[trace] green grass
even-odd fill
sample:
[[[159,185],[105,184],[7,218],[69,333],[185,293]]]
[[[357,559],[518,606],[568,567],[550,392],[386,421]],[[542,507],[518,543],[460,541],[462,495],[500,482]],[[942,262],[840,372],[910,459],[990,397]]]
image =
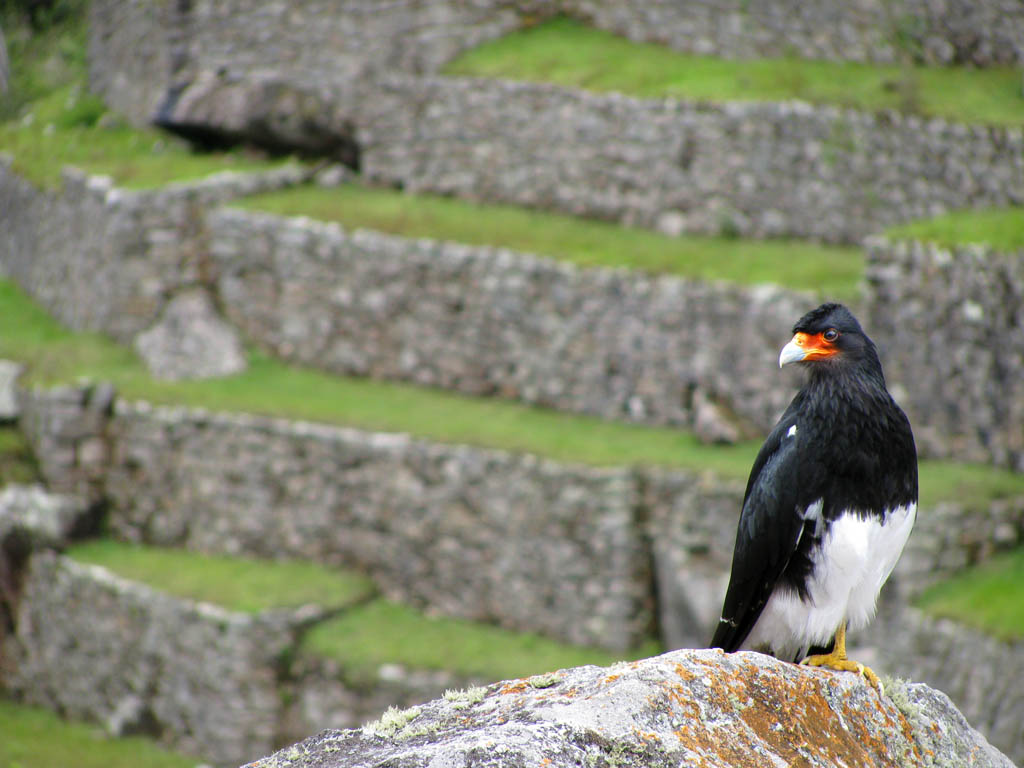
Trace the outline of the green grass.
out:
[[[485,44],[458,57],[445,68],[447,74],[548,82],[597,91],[617,91],[643,98],[673,97],[704,101],[774,101],[798,99],[816,103],[828,103],[871,111],[891,109],[947,118],[956,121],[1001,124],[1024,124],[1024,101],[1021,97],[1020,72],[1013,68],[974,69],[949,67],[891,66],[785,58],[737,61],[681,54],[655,44],[638,44],[568,19],[557,19]]]
[[[15,170],[42,187],[57,188],[62,167],[71,164],[89,172],[110,175],[119,185],[136,188],[158,186],[168,182],[200,178],[220,170],[261,170],[274,165],[260,154],[243,151],[196,153],[184,141],[160,130],[133,128],[115,114],[108,111],[101,100],[87,92],[87,28],[83,3],[71,3],[74,13],[39,33],[31,31],[23,20],[10,13],[0,18],[7,36],[11,66],[10,92],[0,102],[0,151],[13,154]]]
[[[198,553],[177,549],[138,546],[109,540],[94,540],[74,545],[66,553],[77,561],[102,566],[125,578],[143,582],[179,597],[216,604],[231,610],[248,613],[313,604],[329,608],[343,607],[365,599],[375,592],[373,584],[367,577],[351,572],[330,569],[310,562],[298,561],[272,561]]]
[[[132,737],[113,739],[106,737],[97,726],[64,721],[49,711],[0,699],[0,768],[141,768],[195,768],[199,761],[161,749],[152,742],[140,737]]]
[[[331,607],[353,606],[334,619],[315,626],[304,641],[304,651],[337,659],[354,679],[364,679],[384,663],[397,663],[416,668],[443,669],[495,679],[514,677],[588,663],[607,665],[622,657],[606,651],[569,645],[528,633],[518,633],[483,624],[457,619],[427,617],[411,608],[380,599],[358,606],[377,591],[370,580],[360,575],[306,562],[253,560],[246,558],[208,555],[182,550],[133,545],[104,539],[73,545],[66,553],[78,562],[100,565],[125,578],[144,583],[169,594],[248,613],[309,604]],[[658,653],[658,647],[652,642],[630,654],[631,658]]]
[[[306,186],[250,197],[236,205],[291,216],[301,215],[340,223],[348,228],[368,228],[403,236],[451,240],[469,244],[498,246],[550,256],[584,266],[623,267],[711,280],[727,280],[746,284],[771,282],[845,300],[856,297],[865,259],[859,248],[833,247],[795,240],[758,241],[706,236],[668,237],[651,231],[506,205],[482,205],[446,197],[408,194],[390,189],[349,185],[330,189]]]
[[[885,235],[893,239],[912,239],[934,242],[947,247],[963,244],[986,244],[996,249],[1011,251],[1024,249],[1024,208],[1005,208],[986,210],[961,210],[933,218],[911,222],[888,230]]]
[[[538,454],[556,460],[601,466],[658,465],[713,472],[724,478],[745,479],[759,444],[755,441],[729,446],[703,446],[692,434],[680,430],[611,422],[534,407],[495,398],[476,398],[398,383],[339,376],[287,365],[257,351],[250,354],[250,370],[232,377],[199,381],[170,382],[153,380],[133,352],[97,334],[72,333],[64,329],[8,281],[0,281],[0,356],[22,361],[28,366],[26,382],[46,385],[72,382],[79,378],[113,381],[123,398],[228,411],[244,412],[344,425],[371,430],[406,432],[422,438]],[[956,499],[979,508],[993,499],[1024,495],[1024,476],[986,466],[930,461],[921,462],[922,504],[932,504],[941,499]]]
[[[554,459],[601,465],[649,463],[712,470],[729,477],[744,477],[758,446],[752,442],[733,446],[703,446],[690,434],[676,430],[615,423],[547,410],[492,398],[476,398],[410,385],[341,376],[290,366],[257,351],[250,354],[250,369],[242,374],[221,379],[174,382],[153,380],[133,352],[97,334],[73,333],[64,329],[8,281],[0,281],[0,356],[23,361],[28,367],[25,382],[46,385],[72,382],[80,378],[111,380],[125,399],[145,399],[158,404],[173,404],[333,423],[374,430],[406,432],[426,438],[543,454]]]
[[[304,652],[333,659],[349,670],[375,671],[381,664],[399,662],[412,668],[449,670],[468,676],[478,676],[490,681],[522,677],[585,664],[608,665],[624,658],[634,659],[657,654],[661,650],[654,641],[624,654],[597,649],[572,646],[533,634],[513,632],[460,619],[425,616],[405,606],[385,600],[378,600],[314,627],[303,640]]]
[[[996,556],[981,564],[930,588],[919,598],[918,605],[932,615],[954,619],[1005,640],[1024,640],[1024,547],[1010,552]]]
[[[919,464],[920,503],[925,509],[945,500],[957,500],[974,509],[983,509],[993,500],[1009,498],[1024,497],[1024,473],[1016,473],[986,465],[960,463],[936,460],[921,460]]]

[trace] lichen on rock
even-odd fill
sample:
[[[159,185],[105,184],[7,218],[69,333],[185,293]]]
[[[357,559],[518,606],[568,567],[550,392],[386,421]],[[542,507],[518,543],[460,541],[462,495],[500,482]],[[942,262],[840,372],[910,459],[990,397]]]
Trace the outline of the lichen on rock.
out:
[[[770,765],[897,767],[953,765],[1000,768],[1012,768],[1012,763],[971,727],[944,694],[919,684],[893,683],[897,701],[880,694],[857,675],[797,667],[757,653],[724,654],[719,650],[680,651],[608,668],[588,666],[562,671],[542,688],[525,679],[492,684],[483,696],[468,706],[455,695],[421,705],[399,729],[328,730],[291,748],[249,764],[249,768],[333,768],[358,765],[455,766],[475,764],[483,760],[491,766],[662,766],[699,765],[707,768]]]

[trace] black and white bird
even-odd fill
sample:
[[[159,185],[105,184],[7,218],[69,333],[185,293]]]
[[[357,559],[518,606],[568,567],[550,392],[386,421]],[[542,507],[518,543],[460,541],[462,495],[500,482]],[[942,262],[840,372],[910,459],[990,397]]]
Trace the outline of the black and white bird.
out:
[[[860,629],[873,619],[878,594],[892,571],[908,539],[916,517],[918,490],[917,454],[909,421],[887,390],[876,348],[856,319],[843,305],[827,303],[808,313],[794,325],[792,340],[780,351],[779,366],[796,363],[806,368],[808,378],[764,443],[751,469],[739,522],[730,580],[720,621],[711,645],[729,652],[743,649],[761,651],[782,659],[860,673],[879,688],[878,678],[871,670],[846,658],[846,631]]]

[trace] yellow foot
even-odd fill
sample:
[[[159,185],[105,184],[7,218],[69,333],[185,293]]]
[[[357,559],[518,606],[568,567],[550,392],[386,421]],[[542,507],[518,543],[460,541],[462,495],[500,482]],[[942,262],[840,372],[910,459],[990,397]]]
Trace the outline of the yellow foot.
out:
[[[828,654],[810,656],[799,662],[804,665],[823,667],[840,671],[856,672],[867,680],[872,686],[876,687],[880,695],[884,695],[884,690],[881,682],[874,671],[862,664],[848,659],[844,654],[838,654],[834,651]]]

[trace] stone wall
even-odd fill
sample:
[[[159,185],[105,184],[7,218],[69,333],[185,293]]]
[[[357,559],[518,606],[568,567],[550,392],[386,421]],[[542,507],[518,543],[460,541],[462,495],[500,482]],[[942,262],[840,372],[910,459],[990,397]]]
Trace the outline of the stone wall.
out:
[[[701,412],[715,425],[701,425],[708,438],[753,435],[769,428],[793,395],[795,378],[777,372],[777,354],[794,321],[816,302],[809,296],[769,286],[748,287],[653,276],[623,270],[587,269],[506,250],[393,237],[367,231],[345,232],[340,226],[227,209],[209,216],[210,254],[217,274],[220,302],[232,323],[285,359],[342,373],[403,380],[480,395],[495,395],[606,418],[694,427]]]
[[[625,3],[614,0],[571,0],[563,4],[564,12],[589,20],[597,26],[641,42],[657,42],[681,51],[735,58],[794,56],[814,59],[895,62],[910,60],[939,64],[965,63],[980,66],[1020,63],[1024,58],[1024,10],[1013,0],[982,1],[970,0],[846,0],[800,0],[683,2],[679,0],[641,0]]]
[[[391,71],[431,75],[460,52],[557,13],[570,15],[638,41],[658,42],[681,51],[737,58],[779,56],[887,62],[913,60],[942,64],[967,63],[979,66],[1020,63],[1024,58],[1024,10],[1013,0],[857,0],[840,4],[831,0],[715,0],[691,4],[674,0],[561,0],[541,3],[536,0],[351,0],[342,7],[319,0],[305,0],[301,3],[199,2],[97,0],[91,4],[92,38],[90,64],[92,86],[120,110],[141,123],[153,119],[167,93],[201,70],[222,71],[233,78],[271,70],[298,79],[333,77],[351,82]]]
[[[931,455],[989,462],[1024,472],[1024,260],[1020,251],[1000,252],[984,246],[941,247],[933,244],[872,238],[868,244],[867,325],[885,342],[884,357],[888,379],[900,385],[900,398],[913,423],[920,448]]]
[[[71,396],[67,390],[24,392],[22,418],[33,446],[73,457],[73,448],[94,433],[104,434],[109,457],[101,481],[114,533],[131,540],[233,554],[298,557],[365,568],[390,596],[450,614],[548,634],[571,641],[622,649],[636,644],[655,623],[667,647],[704,646],[715,624],[726,586],[743,483],[671,468],[592,468],[559,464],[533,457],[320,425],[119,402],[105,423],[97,423],[88,395]],[[903,602],[934,581],[1024,542],[1024,499],[1002,499],[975,509],[951,501],[922,511],[890,591]],[[74,463],[44,462],[46,480],[56,488],[74,487],[83,469]]]
[[[507,250],[408,240],[331,225],[219,208],[220,203],[241,194],[298,182],[310,172],[292,166],[256,175],[219,175],[201,182],[139,192],[110,187],[109,181],[68,171],[62,191],[39,190],[2,164],[0,181],[0,270],[74,330],[101,330],[124,342],[164,325],[179,302],[199,296],[212,313],[220,307],[245,334],[286,359],[347,374],[368,375],[503,397],[609,418],[686,426],[710,441],[753,435],[769,427],[797,384],[793,375],[774,374],[775,354],[794,320],[816,301],[812,297],[772,287],[713,284],[613,270],[585,269]],[[1024,467],[1022,370],[1024,285],[1019,256],[975,248],[945,249],[873,240],[869,244],[865,326],[880,345],[889,380],[911,417],[922,455],[989,462],[1019,470]],[[994,185],[1017,173],[1012,163],[993,173]],[[181,330],[169,327],[164,337],[182,338]],[[197,367],[182,358],[178,369]]]
[[[293,644],[295,627],[171,597],[138,583],[123,580],[99,567],[84,565],[47,551],[32,556],[19,601],[15,634],[3,642],[6,688],[21,700],[55,710],[70,718],[104,722],[110,731],[121,734],[141,733],[163,738],[163,742],[221,765],[237,763],[281,744],[276,737],[280,715],[278,680],[279,655]]]
[[[76,330],[102,331],[125,344],[156,322],[167,302],[184,289],[210,283],[203,228],[205,210],[236,197],[295,184],[307,178],[307,170],[291,165],[260,173],[221,173],[196,182],[173,184],[154,190],[132,190],[115,187],[107,176],[90,176],[71,168],[64,170],[62,188],[55,190],[40,189],[11,170],[9,156],[0,159],[0,270],[67,327]]]
[[[391,74],[359,85],[326,80],[311,84],[275,75],[236,79],[205,72],[180,90],[164,117],[168,126],[201,126],[238,136],[273,131],[284,144],[291,141],[287,122],[297,103],[318,115],[316,131],[341,143],[345,136],[358,147],[359,167],[368,179],[409,189],[533,207],[654,228],[667,233],[729,233],[757,237],[793,236],[836,242],[854,242],[892,224],[957,208],[1009,205],[1024,200],[1024,135],[1018,127],[970,126],[892,112],[873,114],[800,102],[703,104],[671,100],[645,100],[531,83]]]
[[[1019,129],[972,127],[892,113],[871,114],[799,103],[735,103],[704,105],[670,100],[648,101],[537,84],[395,76],[381,82],[379,95],[354,117],[366,177],[401,184],[406,188],[538,207],[655,228],[668,232],[731,232],[754,237],[794,236],[851,243],[894,223],[958,208],[1006,205],[1024,200],[1024,135]]]
[[[639,643],[653,623],[650,566],[636,515],[635,484],[629,470],[561,466],[532,457],[414,440],[401,435],[378,434],[238,415],[222,415],[120,404],[108,428],[112,444],[111,463],[106,480],[111,530],[123,538],[210,551],[273,557],[294,557],[357,566],[371,574],[387,595],[448,614],[546,634],[577,643],[623,649]]]
[[[476,681],[443,670],[405,669],[393,664],[363,672],[357,687],[349,683],[354,671],[302,650],[303,632],[327,614],[335,615],[347,606],[306,606],[251,615],[173,596],[59,554],[40,543],[18,573],[19,592],[11,617],[13,630],[5,636],[6,624],[0,628],[0,688],[7,697],[60,712],[64,717],[100,724],[111,736],[146,735],[174,749],[216,765],[236,765],[327,727],[356,727],[381,715],[390,706],[411,706]],[[6,492],[0,502],[9,506]]]
[[[190,135],[216,135],[335,157],[365,170],[369,177],[415,189],[554,209],[677,232],[733,232],[758,237],[791,236],[851,243],[892,223],[960,207],[1001,205],[1024,200],[1021,130],[964,126],[889,113],[871,115],[798,103],[709,105],[629,99],[537,85],[436,77],[439,64],[462,47],[498,35],[552,10],[495,0],[402,2],[349,4],[346,14],[329,13],[315,3],[287,6],[198,3],[178,15],[165,34],[177,39],[175,72],[149,90],[167,94],[156,112],[130,92],[108,87],[125,67],[120,47],[108,41],[94,49],[94,82],[115,107]],[[845,4],[783,0],[746,11],[740,0],[710,4],[581,2],[573,11],[636,36],[699,43],[703,35],[744,29],[741,16],[766,29],[795,20],[805,31],[779,32],[789,46],[814,30],[815,41],[825,44],[832,29],[848,44],[855,28],[874,28],[879,17],[928,37],[931,21],[907,22],[925,16],[974,54],[1010,49],[958,28],[966,19],[988,17],[993,34],[1015,36],[1016,24],[1024,33],[1024,11],[1010,0],[940,5],[936,0],[909,0],[899,8],[881,0]],[[119,17],[118,4],[97,3],[93,22],[101,38]],[[822,22],[849,7],[858,21],[845,27]],[[129,26],[145,29],[160,13],[130,15]],[[865,48],[876,50],[877,36]]]
[[[743,485],[671,468],[592,469],[463,446],[438,445],[405,437],[263,418],[117,402],[102,424],[91,405],[99,386],[73,396],[68,390],[23,392],[23,416],[32,444],[60,453],[96,433],[105,435],[110,457],[101,479],[112,532],[129,539],[209,551],[270,557],[292,556],[366,568],[388,594],[426,608],[619,649],[635,643],[656,622],[666,647],[703,647],[715,624],[726,584]],[[883,619],[851,640],[875,654],[864,659],[893,674],[945,681],[914,653],[894,653],[890,649],[948,642],[906,612],[906,601],[931,582],[1024,541],[1024,500],[1017,497],[974,509],[948,502],[921,511],[915,532],[882,599]],[[352,726],[390,698],[405,704],[464,682],[418,670],[380,670],[380,680],[356,690],[347,684],[344,672],[325,660],[302,657],[284,683],[291,704],[282,711],[283,732],[293,738],[340,718]],[[1002,709],[960,684],[949,692],[972,720],[985,724],[1000,748],[1020,750],[1009,723],[1019,722],[1019,706],[1010,696]],[[975,665],[988,665],[987,655],[953,653],[950,640],[941,673],[968,682]],[[80,470],[74,463],[49,462],[42,467],[50,484],[72,488]],[[32,673],[16,690],[41,689],[38,700],[58,706],[56,678]],[[1019,649],[992,641],[999,650],[985,676],[1019,665]],[[132,698],[91,717],[135,717],[145,710]],[[40,616],[66,603],[44,591],[25,599],[42,604]],[[19,631],[66,633],[63,622],[32,622]],[[54,581],[46,570],[41,583]]]

